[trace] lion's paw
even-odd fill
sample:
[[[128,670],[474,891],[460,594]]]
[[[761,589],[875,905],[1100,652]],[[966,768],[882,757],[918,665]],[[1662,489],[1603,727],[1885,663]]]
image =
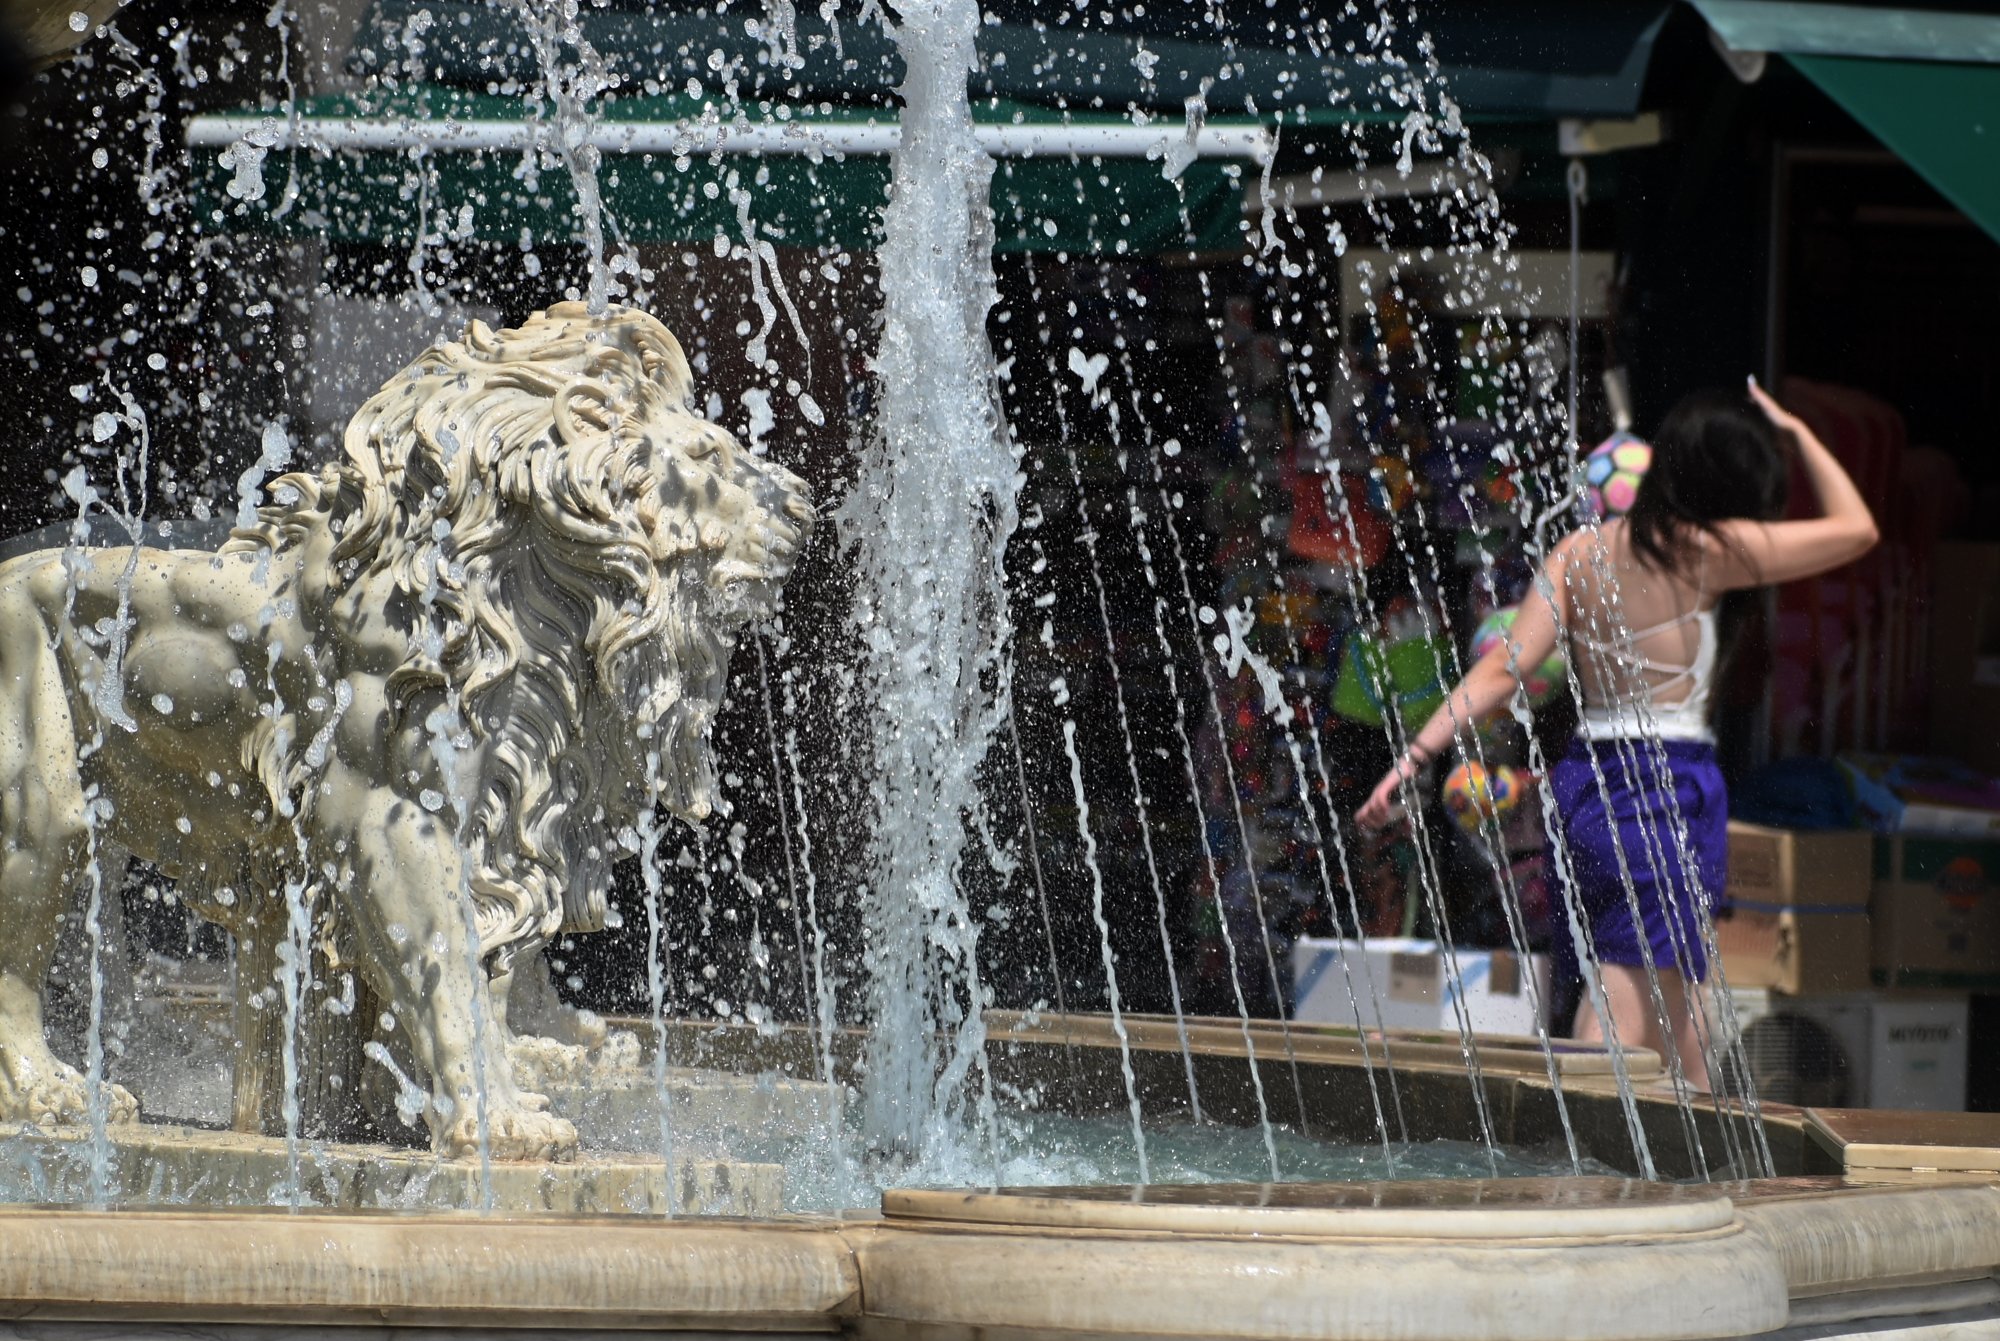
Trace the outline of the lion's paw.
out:
[[[516,1083],[535,1090],[571,1085],[577,1082],[589,1066],[589,1053],[585,1047],[537,1035],[520,1035],[509,1040],[507,1046],[508,1058]]]
[[[641,1064],[641,1051],[638,1038],[630,1031],[605,1029],[595,1043],[588,1045],[562,1042],[542,1035],[520,1035],[508,1040],[508,1059],[516,1082],[529,1089],[568,1088],[589,1083],[592,1078],[608,1072],[637,1070]]]
[[[45,1126],[72,1126],[90,1123],[92,1109],[89,1083],[82,1074],[43,1049],[34,1050],[17,1046],[0,1047],[0,1117]],[[133,1095],[121,1086],[106,1083],[103,1088],[106,1120],[114,1124],[136,1122],[139,1106]]]
[[[577,1131],[569,1121],[525,1105],[489,1111],[486,1123],[487,1151],[494,1162],[568,1162],[575,1158],[578,1146]],[[452,1122],[441,1136],[442,1154],[453,1157],[477,1157],[480,1152],[480,1123],[476,1114],[469,1114]],[[533,1101],[540,1096],[522,1095],[523,1100]]]
[[[9,1100],[5,1107],[10,1113],[41,1126],[64,1126],[85,1124],[89,1119],[88,1088],[73,1071],[70,1076],[52,1076],[39,1079],[29,1085],[18,1101]]]
[[[107,1122],[115,1125],[137,1123],[140,1115],[139,1103],[136,1097],[123,1086],[107,1082],[104,1087]]]

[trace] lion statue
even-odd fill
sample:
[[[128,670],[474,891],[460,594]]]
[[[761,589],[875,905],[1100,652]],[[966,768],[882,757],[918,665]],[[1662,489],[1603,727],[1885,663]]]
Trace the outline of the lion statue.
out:
[[[814,517],[806,484],[691,410],[691,373],[677,340],[647,313],[615,306],[599,317],[570,302],[497,332],[480,322],[420,355],[353,416],[339,463],[276,479],[256,517],[217,553],[137,547],[42,550],[0,566],[0,1120],[77,1123],[89,1112],[85,1080],[47,1047],[41,1004],[60,919],[92,854],[114,844],[162,867],[204,916],[234,927],[261,909],[281,927],[295,899],[346,948],[425,1089],[424,1121],[438,1153],[541,1161],[573,1154],[577,1134],[516,1076],[506,1009],[518,968],[540,977],[533,995],[549,996],[540,951],[555,934],[604,925],[611,863],[636,845],[658,806],[694,822],[710,813],[710,734],[739,630],[771,609]],[[137,1117],[133,1096],[112,1086],[102,1101],[114,1122]]]

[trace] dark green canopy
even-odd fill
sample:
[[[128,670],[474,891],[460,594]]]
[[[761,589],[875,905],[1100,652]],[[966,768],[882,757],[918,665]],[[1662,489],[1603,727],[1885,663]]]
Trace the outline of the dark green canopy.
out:
[[[1424,61],[1431,55],[1464,121],[1544,124],[1553,116],[1626,116],[1637,110],[1650,51],[1668,10],[1660,0],[1439,8],[1416,29],[1382,32],[1336,3],[1311,3],[1279,21],[1259,6],[1229,7],[1219,28],[1209,7],[1170,1],[1120,19],[1022,0],[988,0],[971,87],[983,126],[1062,126],[1078,132],[1079,146],[997,153],[993,199],[1000,250],[1152,253],[1237,247],[1243,235],[1248,148],[1215,147],[1170,179],[1157,159],[1132,153],[1133,108],[1149,109],[1155,148],[1184,125],[1190,98],[1199,98],[1209,129],[1284,124],[1287,145],[1338,134],[1341,123],[1374,123],[1398,134],[1420,87],[1427,113],[1449,120]],[[541,81],[540,60],[515,8],[469,0],[373,0],[348,65],[387,95],[310,101],[266,127],[255,112],[196,121],[193,136],[208,221],[230,228],[295,228],[342,240],[411,240],[419,206],[450,206],[450,226],[487,240],[575,236],[573,192],[563,170],[525,171],[519,133]],[[798,4],[795,32],[768,33],[762,6],[610,0],[577,11],[578,31],[603,59],[614,89],[597,110],[612,131],[719,117],[776,133],[893,125],[901,59],[878,23],[822,19],[816,5]],[[633,242],[704,242],[743,231],[731,187],[747,189],[756,229],[774,242],[870,249],[890,171],[883,147],[831,157],[767,143],[759,152],[687,150],[644,136],[607,146],[602,190],[614,227]],[[257,199],[226,194],[260,144],[269,147]],[[450,121],[494,127],[478,144],[432,133]],[[1123,152],[1096,152],[1085,144],[1095,132],[1128,136]]]
[[[575,194],[569,172],[527,152],[532,112],[518,99],[435,88],[385,101],[337,97],[303,101],[292,113],[249,111],[197,119],[189,129],[204,217],[213,225],[240,230],[288,230],[345,242],[409,243],[422,210],[450,236],[498,242],[576,237]],[[634,243],[709,243],[719,234],[742,239],[747,218],[759,237],[780,245],[873,249],[888,185],[895,119],[863,109],[785,105],[785,115],[721,115],[685,98],[622,98],[606,106],[594,140],[604,149],[599,185],[613,235]],[[1265,140],[1256,122],[1222,121],[1205,127],[1200,156],[1171,178],[1142,148],[1182,137],[1180,123],[1140,129],[1123,117],[1080,117],[988,99],[975,112],[980,128],[1001,139],[992,188],[998,250],[1146,254],[1236,247],[1243,233],[1244,163]],[[1107,139],[1113,152],[1088,151]],[[247,180],[241,164],[257,161]]]
[[[1917,171],[1948,200],[1995,239],[2000,239],[2000,65],[1795,55],[1787,58],[1885,145]]]
[[[1817,3],[1806,0],[1693,0],[1720,40],[1733,51],[1781,54],[1990,235],[2000,237],[2000,18],[1985,14]]]
[[[985,0],[972,88],[977,95],[1116,115],[1135,105],[1179,114],[1188,96],[1201,95],[1211,113],[1275,115],[1343,107],[1356,116],[1403,116],[1393,85],[1400,70],[1424,80],[1427,50],[1460,109],[1471,119],[1630,116],[1637,111],[1653,44],[1671,7],[1665,0],[1494,0],[1425,7],[1419,22],[1381,25],[1372,2],[1352,11],[1342,0],[1296,0],[1273,9],[1244,0],[1216,5],[1169,0],[1138,7],[1143,18],[1042,0]],[[903,73],[900,57],[878,23],[854,19],[855,4],[843,4],[830,23],[815,4],[798,3],[793,36],[784,40],[765,30],[762,4],[690,3],[685,0],[609,0],[579,7],[576,28],[632,93],[679,92],[690,77],[716,91],[725,78],[736,78],[740,97],[886,102]],[[356,73],[411,78],[478,90],[536,81],[540,66],[512,8],[470,0],[374,0],[350,63]],[[777,61],[773,49],[796,51],[796,61]]]

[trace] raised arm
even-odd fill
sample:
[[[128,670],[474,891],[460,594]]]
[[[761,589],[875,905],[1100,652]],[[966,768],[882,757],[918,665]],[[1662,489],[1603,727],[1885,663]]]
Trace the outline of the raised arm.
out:
[[[1406,750],[1379,783],[1355,817],[1363,826],[1373,828],[1387,824],[1399,787],[1452,744],[1457,734],[1498,710],[1511,699],[1524,675],[1542,664],[1556,648],[1567,609],[1567,569],[1582,538],[1574,534],[1559,544],[1539,571],[1506,638],[1489,650],[1448,693],[1444,703],[1410,739]]]
[[[1867,503],[1844,468],[1804,422],[1783,408],[1751,379],[1749,391],[1776,428],[1792,436],[1823,515],[1807,520],[1768,522],[1745,519],[1725,522],[1718,528],[1711,556],[1716,586],[1733,589],[1776,584],[1829,571],[1861,557],[1879,541],[1879,531]]]

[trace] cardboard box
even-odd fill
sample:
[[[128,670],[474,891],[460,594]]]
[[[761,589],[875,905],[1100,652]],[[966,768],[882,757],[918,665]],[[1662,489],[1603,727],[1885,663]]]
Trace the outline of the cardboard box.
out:
[[[1714,932],[1730,986],[1774,988],[1792,994],[1859,990],[1869,985],[1870,955],[1871,834],[1860,831],[1801,832],[1730,822],[1726,911],[1718,909]]]
[[[1546,1016],[1550,968],[1547,955],[1532,955],[1527,969],[1535,974],[1535,990],[1529,990],[1520,956],[1508,950],[1456,950],[1456,977],[1449,970],[1442,946],[1434,941],[1405,938],[1372,938],[1364,942],[1302,937],[1293,948],[1295,1020],[1354,1026],[1357,1003],[1363,1028],[1376,1027],[1378,1006],[1382,1027],[1440,1031],[1456,1035],[1460,1024],[1454,1001],[1462,999],[1474,1033],[1532,1037],[1539,1025],[1535,1004]]]
[[[2000,841],[1900,835],[1875,838],[1875,882],[1871,906],[1874,978],[1887,986],[1973,990],[2000,988]]]
[[[1733,990],[1736,1030],[1761,1097],[1773,1101],[1833,1107],[1961,1112],[1965,1105],[1968,1068],[1968,1001],[1964,995],[1874,992],[1793,997],[1762,989]]]
[[[2000,772],[2000,544],[1942,543],[1933,550],[1929,648],[1930,744],[1935,752],[1995,772]]]

